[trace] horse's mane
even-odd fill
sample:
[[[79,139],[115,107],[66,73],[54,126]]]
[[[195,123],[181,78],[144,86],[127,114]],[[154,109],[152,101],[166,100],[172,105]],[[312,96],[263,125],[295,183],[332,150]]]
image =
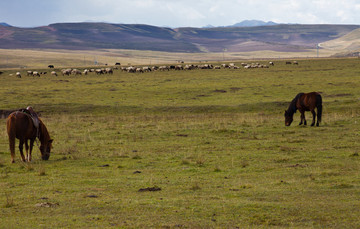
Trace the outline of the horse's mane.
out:
[[[301,93],[297,94],[293,100],[291,102],[287,110],[287,111],[290,115],[294,115],[292,114],[296,113],[297,109],[296,104],[298,100],[304,93]]]

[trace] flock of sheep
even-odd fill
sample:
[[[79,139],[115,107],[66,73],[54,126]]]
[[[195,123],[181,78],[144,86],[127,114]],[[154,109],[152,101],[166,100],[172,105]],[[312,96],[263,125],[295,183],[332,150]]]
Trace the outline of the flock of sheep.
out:
[[[62,69],[61,72],[63,76],[66,75],[86,75],[92,72],[94,72],[99,75],[102,74],[113,74],[113,69],[111,68],[92,69],[84,69],[82,73],[79,69],[72,69],[68,68],[70,69]]]
[[[85,69],[83,72],[77,69],[72,69],[68,68],[70,69],[63,69],[62,68],[61,73],[63,76],[68,75],[66,76],[73,75],[86,75],[91,72],[95,72],[97,74],[113,74],[113,69],[111,68],[93,69]],[[40,75],[44,75],[48,73],[47,72],[29,71],[27,71],[27,76],[36,76],[40,77]],[[55,71],[51,71],[50,75],[51,74],[53,76],[58,76],[58,73]],[[19,78],[21,78],[21,73],[17,71],[15,75]],[[10,74],[11,77],[14,74]]]
[[[240,67],[235,65],[234,63],[229,63],[231,64],[223,64],[219,65],[205,64],[199,65],[189,64],[185,65],[155,66],[151,67],[147,66],[141,67],[136,67],[132,66],[128,67],[121,67],[121,70],[125,72],[134,73],[141,73],[155,71],[161,71],[180,70],[184,70],[205,69],[240,69]],[[241,66],[246,69],[255,68],[269,68],[269,66],[274,66],[274,62],[269,62],[269,65],[262,64],[258,63],[250,63],[252,64],[245,63],[241,63]]]
[[[98,75],[107,74],[113,74],[113,71],[118,69],[124,72],[133,73],[140,73],[156,71],[184,70],[205,69],[238,69],[242,68],[246,69],[259,68],[269,68],[269,66],[274,66],[274,62],[269,62],[267,66],[266,64],[254,63],[249,64],[247,63],[241,63],[241,67],[238,66],[233,63],[217,65],[207,64],[196,65],[192,64],[180,65],[175,65],[153,66],[151,67],[147,66],[139,67],[131,66],[118,68],[116,65],[114,68],[106,67],[108,68],[89,69],[85,69],[81,71],[77,69],[73,69],[69,68],[60,70],[62,76],[77,75],[86,75],[90,73],[94,73]],[[47,72],[27,71],[27,76],[38,76],[47,74]],[[51,76],[58,76],[58,73],[55,71],[51,71]],[[286,64],[293,64],[298,65],[297,60],[292,62],[286,62]],[[21,73],[16,71],[16,76],[21,79]],[[14,74],[10,74],[11,77]]]
[[[40,77],[40,75],[47,74],[47,72],[30,71],[27,71],[27,76],[36,76]],[[15,75],[16,77],[20,78],[22,77],[20,72],[16,72]],[[13,76],[15,74],[9,74],[9,76]]]

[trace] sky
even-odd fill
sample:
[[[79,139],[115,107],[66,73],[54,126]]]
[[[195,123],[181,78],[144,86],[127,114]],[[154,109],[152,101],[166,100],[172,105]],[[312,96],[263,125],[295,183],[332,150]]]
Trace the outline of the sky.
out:
[[[246,20],[253,20],[272,21],[278,23],[321,24],[353,24],[360,25],[360,0],[238,0],[0,0],[0,22],[5,22],[16,27],[28,27],[45,26],[53,23],[70,22],[101,22],[133,24],[145,24],[157,26],[165,26],[174,28],[181,27],[201,27],[209,25],[216,26],[227,26]]]

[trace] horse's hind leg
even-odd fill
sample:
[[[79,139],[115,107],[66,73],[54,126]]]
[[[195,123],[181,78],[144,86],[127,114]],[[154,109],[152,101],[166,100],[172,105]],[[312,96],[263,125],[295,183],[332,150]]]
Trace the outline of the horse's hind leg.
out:
[[[23,162],[26,162],[26,160],[23,153],[23,146],[24,142],[25,141],[21,140],[19,142],[19,148],[21,157]]]
[[[32,152],[34,141],[35,140],[30,139],[30,148],[28,156],[28,161],[30,162],[32,159]]]
[[[11,154],[11,162],[14,163],[15,163],[15,137],[9,136],[9,146]]]
[[[314,126],[315,125],[315,121],[316,113],[313,109],[311,112],[313,116],[313,120],[311,126]]]
[[[25,140],[25,149],[26,151],[25,160],[29,162],[30,161],[29,158],[30,158],[29,153],[29,147],[28,142],[29,141]]]

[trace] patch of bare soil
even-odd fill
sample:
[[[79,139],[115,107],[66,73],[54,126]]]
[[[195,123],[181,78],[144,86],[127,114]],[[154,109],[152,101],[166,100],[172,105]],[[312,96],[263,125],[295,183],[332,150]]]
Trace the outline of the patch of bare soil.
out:
[[[224,93],[228,92],[225,90],[217,89],[212,92],[219,93]]]
[[[301,164],[297,164],[293,165],[289,165],[288,167],[299,168],[304,168],[309,166],[305,164],[303,164],[305,165]]]
[[[159,187],[155,186],[154,187],[142,188],[137,191],[139,192],[150,192],[159,191],[163,190]]]
[[[353,96],[352,94],[348,93],[343,93],[341,94],[327,95],[326,97],[332,98],[335,97],[340,97]]]

